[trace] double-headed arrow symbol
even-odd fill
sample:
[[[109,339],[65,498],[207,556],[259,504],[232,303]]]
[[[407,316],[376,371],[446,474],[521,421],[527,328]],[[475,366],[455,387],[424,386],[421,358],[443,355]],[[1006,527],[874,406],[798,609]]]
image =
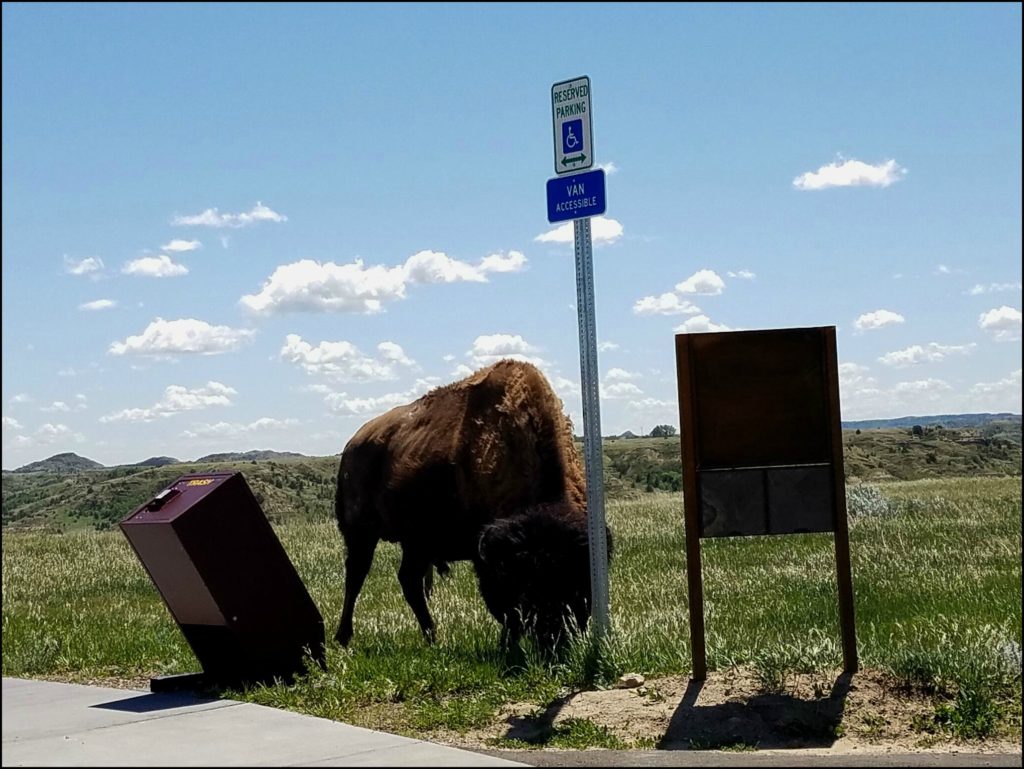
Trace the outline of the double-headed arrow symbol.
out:
[[[561,162],[564,167],[572,163],[583,162],[587,159],[585,154],[581,154],[573,157],[564,157]]]

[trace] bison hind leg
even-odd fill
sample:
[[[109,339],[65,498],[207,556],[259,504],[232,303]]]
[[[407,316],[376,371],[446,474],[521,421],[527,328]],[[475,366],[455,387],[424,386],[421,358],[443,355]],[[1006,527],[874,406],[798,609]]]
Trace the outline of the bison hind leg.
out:
[[[433,564],[416,549],[403,544],[403,553],[398,575],[405,599],[411,608],[427,641],[432,644],[435,639],[435,627],[427,605],[427,600],[432,584]]]
[[[376,535],[349,531],[345,536],[346,551],[345,572],[345,592],[343,609],[335,639],[343,646],[347,646],[353,634],[353,620],[354,606],[371,566],[378,539]]]
[[[424,578],[424,591],[428,602],[431,597],[434,584],[434,569],[436,568],[438,577],[443,579],[447,577],[450,571],[450,563],[443,561],[437,561],[432,566],[428,565]]]

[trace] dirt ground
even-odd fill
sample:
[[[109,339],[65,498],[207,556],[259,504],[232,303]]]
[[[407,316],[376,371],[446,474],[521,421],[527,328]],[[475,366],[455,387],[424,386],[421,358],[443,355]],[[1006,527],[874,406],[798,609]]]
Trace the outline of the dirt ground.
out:
[[[506,740],[540,741],[568,719],[585,719],[608,730],[630,748],[701,749],[821,749],[829,753],[901,752],[928,751],[1021,752],[1020,734],[967,745],[943,733],[932,734],[920,728],[935,711],[930,697],[899,692],[880,673],[868,671],[849,676],[790,675],[780,693],[767,694],[752,672],[731,670],[711,673],[702,685],[692,684],[685,676],[646,680],[640,687],[578,692],[539,713],[534,705],[509,706],[491,726],[466,734],[435,734],[429,738],[457,747],[490,749],[513,746]]]
[[[454,747],[493,751],[544,743],[549,734],[570,719],[588,720],[619,738],[627,749],[755,750],[760,749],[808,749],[830,754],[928,752],[1021,753],[1021,732],[966,744],[941,731],[930,732],[920,728],[935,713],[932,699],[922,694],[902,691],[878,671],[862,671],[853,675],[790,674],[780,693],[765,693],[763,685],[752,672],[739,669],[709,672],[707,680],[698,686],[683,675],[646,680],[640,686],[572,693],[544,711],[531,704],[514,704],[503,708],[489,726],[464,733],[437,731],[417,736]],[[150,679],[149,678],[78,680],[74,683],[147,691]]]

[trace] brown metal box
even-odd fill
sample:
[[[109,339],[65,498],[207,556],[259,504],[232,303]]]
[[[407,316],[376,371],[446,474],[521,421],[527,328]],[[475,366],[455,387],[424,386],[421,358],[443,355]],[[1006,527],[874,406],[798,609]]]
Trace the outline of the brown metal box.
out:
[[[224,472],[184,475],[121,521],[120,527],[143,564],[208,677],[219,681],[264,680],[277,676],[288,678],[304,669],[303,658],[306,651],[322,662],[324,651],[324,628],[321,616],[241,473]]]

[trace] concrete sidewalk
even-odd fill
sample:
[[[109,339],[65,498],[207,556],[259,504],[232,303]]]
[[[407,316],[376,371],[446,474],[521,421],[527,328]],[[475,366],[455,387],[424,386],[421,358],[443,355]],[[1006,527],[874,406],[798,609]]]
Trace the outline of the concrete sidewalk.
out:
[[[257,705],[229,700],[200,699],[189,693],[159,694],[31,680],[2,678],[2,766],[525,766],[513,761]]]

